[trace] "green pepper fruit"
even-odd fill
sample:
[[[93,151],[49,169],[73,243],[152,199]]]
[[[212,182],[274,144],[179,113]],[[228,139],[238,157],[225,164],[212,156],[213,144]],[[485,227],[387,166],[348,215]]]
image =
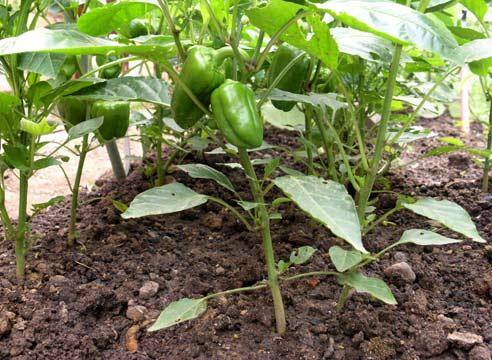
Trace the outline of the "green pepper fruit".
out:
[[[301,92],[302,86],[308,75],[309,67],[309,59],[305,56],[298,60],[295,64],[285,75],[275,87],[281,90],[297,94]],[[282,44],[274,54],[268,75],[268,85],[271,85],[284,68],[295,58],[301,54],[301,51],[286,44]],[[295,106],[296,102],[282,101],[272,101],[272,103],[278,110],[289,111]]]
[[[209,104],[212,91],[221,85],[225,79],[224,75],[220,67],[225,58],[233,55],[231,48],[225,47],[218,50],[198,45],[190,48],[180,74],[180,79],[202,103],[206,108]],[[171,107],[176,123],[181,127],[186,129],[192,126],[203,116],[203,112],[199,108],[186,93],[182,86],[178,83],[174,89],[171,102]]]
[[[60,70],[60,74],[65,78],[67,79],[71,79],[74,73],[75,74],[79,69],[79,68],[76,56],[68,56],[65,60]]]
[[[254,94],[252,90],[244,84],[233,80],[228,80],[211,94],[211,99],[212,109],[217,125],[229,143],[238,147],[247,149],[259,147],[263,141],[263,123],[257,108]]]
[[[149,33],[148,27],[146,22],[140,19],[132,19],[128,25],[129,37],[130,38],[135,38],[141,36],[148,35]]]
[[[103,123],[99,129],[99,133],[104,140],[108,141],[117,138],[125,137],[129,125],[130,113],[130,106],[129,102],[121,101],[97,101],[92,105],[91,112],[92,118],[103,117]]]
[[[104,79],[112,79],[117,77],[120,75],[122,66],[120,65],[122,64],[116,64],[112,66],[104,69],[99,72],[99,76]],[[96,62],[98,66],[101,66],[109,62],[110,62],[118,60],[118,57],[114,55],[111,55],[107,57],[103,55],[97,55],[96,58]]]
[[[68,124],[73,126],[78,124],[86,120],[86,115],[87,103],[74,97],[64,97],[59,100],[57,105],[58,111],[60,115],[64,120],[66,129]]]

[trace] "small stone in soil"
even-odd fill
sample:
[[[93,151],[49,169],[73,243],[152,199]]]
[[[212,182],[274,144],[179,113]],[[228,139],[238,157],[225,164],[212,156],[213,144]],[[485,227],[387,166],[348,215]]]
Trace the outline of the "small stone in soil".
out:
[[[483,343],[483,339],[482,336],[468,332],[461,332],[455,331],[447,336],[447,340],[455,345],[459,348],[466,349],[470,349],[472,346]]]
[[[412,283],[416,280],[416,275],[408,263],[404,262],[400,262],[392,265],[388,267],[384,270],[385,275],[394,281],[398,283]]]
[[[136,305],[134,306],[129,306],[126,312],[126,317],[135,322],[141,321],[145,318],[145,314],[147,310],[145,306],[140,305]]]
[[[477,345],[470,351],[469,356],[469,360],[491,360],[492,358],[491,351],[486,347],[482,345]]]
[[[143,285],[139,290],[139,297],[144,300],[152,298],[158,291],[159,289],[159,284],[156,282],[152,281],[148,281],[143,284]]]
[[[393,256],[394,260],[400,262],[404,262],[408,261],[408,255],[404,252],[400,251],[396,251]]]
[[[0,337],[9,333],[12,327],[12,324],[9,317],[8,317],[6,313],[1,313],[0,316]]]
[[[208,213],[204,215],[201,219],[201,224],[213,230],[220,230],[223,226],[223,220],[222,216],[219,215],[212,212],[208,212]]]

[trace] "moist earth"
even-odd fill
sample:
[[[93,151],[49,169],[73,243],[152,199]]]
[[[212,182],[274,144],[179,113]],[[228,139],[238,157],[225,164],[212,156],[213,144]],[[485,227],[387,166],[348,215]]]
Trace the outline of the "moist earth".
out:
[[[197,319],[152,334],[145,331],[166,305],[183,297],[201,297],[213,292],[252,285],[266,277],[260,238],[248,231],[228,212],[211,203],[176,214],[123,220],[112,204],[111,198],[128,204],[136,195],[152,186],[143,168],[136,166],[124,182],[100,180],[96,191],[82,195],[79,211],[79,245],[69,252],[64,245],[69,217],[69,199],[35,217],[25,283],[16,282],[13,243],[0,242],[0,359],[347,359],[453,359],[490,360],[492,347],[492,247],[467,241],[444,247],[401,246],[365,269],[365,274],[381,278],[388,282],[398,302],[396,306],[385,305],[364,294],[351,294],[342,313],[335,310],[341,287],[330,277],[309,278],[283,284],[282,288],[288,321],[288,331],[283,337],[276,334],[271,300],[267,290],[219,298],[210,301],[207,312]],[[388,177],[392,191],[413,196],[428,196],[455,201],[469,211],[482,236],[490,242],[492,234],[492,195],[480,192],[480,169],[468,153],[456,153],[439,157],[430,157],[392,171]],[[281,206],[282,220],[272,222],[272,232],[277,259],[288,259],[291,250],[307,244],[318,249],[309,263],[292,269],[290,273],[333,269],[327,253],[331,245],[344,245],[327,230],[308,218],[292,204]],[[451,237],[457,236],[437,224],[407,211],[400,211],[366,236],[364,242],[367,249],[375,252],[398,240],[404,230],[414,228],[430,229]],[[232,201],[232,194],[208,180],[192,179],[177,170],[168,181],[177,180],[199,192]],[[458,136],[460,132],[447,116],[437,121],[420,120],[420,124],[444,136]],[[411,162],[440,143],[436,138],[415,142],[402,158],[402,162]],[[249,199],[248,185],[241,171],[219,166],[230,178],[244,199]],[[291,147],[297,144],[290,132],[269,129],[266,139],[269,143]],[[377,192],[375,205],[380,215],[395,205],[395,195]],[[186,162],[218,163],[231,160],[218,155],[202,155],[199,160],[188,158]],[[483,146],[481,130],[477,127],[465,142],[472,146]],[[275,156],[270,150],[263,156]]]

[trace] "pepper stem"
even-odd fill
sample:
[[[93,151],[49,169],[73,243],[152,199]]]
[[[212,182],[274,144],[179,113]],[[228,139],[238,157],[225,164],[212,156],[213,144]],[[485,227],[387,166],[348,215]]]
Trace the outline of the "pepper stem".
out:
[[[279,282],[270,230],[270,220],[268,212],[266,208],[260,185],[246,149],[244,148],[238,148],[240,160],[250,184],[251,190],[253,194],[255,202],[258,203],[257,212],[258,220],[262,235],[264,254],[268,271],[268,283],[271,291],[274,307],[277,331],[280,335],[286,332],[286,323],[285,312]]]
[[[233,48],[229,46],[225,46],[215,51],[215,60],[217,65],[220,66],[224,62],[226,58],[232,58],[236,55]],[[248,61],[249,61],[249,55],[243,50],[238,48],[238,51],[243,58]]]
[[[122,160],[115,139],[106,142],[105,146],[109,157],[114,175],[117,181],[122,181],[126,178],[126,174]]]

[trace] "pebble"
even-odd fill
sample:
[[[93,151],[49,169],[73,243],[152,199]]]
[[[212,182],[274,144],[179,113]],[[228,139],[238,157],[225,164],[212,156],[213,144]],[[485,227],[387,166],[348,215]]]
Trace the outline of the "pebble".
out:
[[[486,258],[489,258],[487,259],[492,260],[492,245],[485,245],[484,250],[485,250],[485,254]]]
[[[416,276],[414,272],[408,263],[404,262],[400,262],[392,265],[388,267],[384,270],[385,275],[392,279],[404,281],[402,282],[406,283],[412,283],[416,280]]]
[[[140,305],[136,305],[134,306],[129,306],[126,312],[126,317],[131,320],[135,322],[142,321],[145,317],[145,313],[147,312],[147,308],[144,306]]]
[[[217,268],[216,266],[215,273],[219,275],[221,274],[224,274],[225,273],[225,269],[223,267],[219,266]]]
[[[447,336],[448,341],[454,344],[459,348],[465,349],[469,349],[475,345],[483,343],[483,339],[482,336],[473,333],[467,332],[461,332],[455,331]]]
[[[408,261],[408,255],[404,252],[400,251],[396,251],[393,256],[395,261],[401,262],[405,262]]]
[[[142,299],[149,299],[153,297],[158,291],[159,289],[159,284],[156,282],[152,281],[148,281],[143,284],[143,285],[139,290],[139,297]]]
[[[478,201],[478,205],[483,209],[486,210],[492,208],[492,195],[490,194],[484,195],[482,199]]]
[[[477,345],[470,351],[468,360],[491,360],[492,358],[491,351],[486,347],[482,345]]]
[[[69,280],[65,277],[61,275],[54,275],[49,278],[49,282],[53,283],[55,285],[60,285],[68,281]]]
[[[463,245],[462,248],[462,250],[467,251],[468,251],[472,250],[472,246],[470,245]]]
[[[6,312],[5,312],[0,314],[0,337],[9,333],[12,327],[12,324],[10,319]]]

